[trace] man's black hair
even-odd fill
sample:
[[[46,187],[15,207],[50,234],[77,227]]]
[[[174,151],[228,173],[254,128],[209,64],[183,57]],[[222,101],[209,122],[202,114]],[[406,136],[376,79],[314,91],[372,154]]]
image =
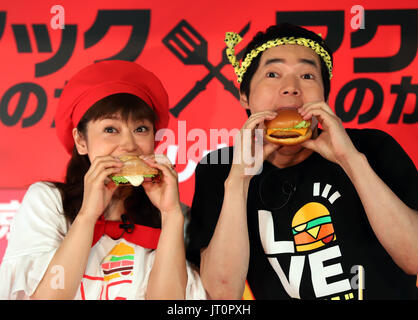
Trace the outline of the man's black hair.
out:
[[[301,37],[313,40],[321,45],[328,53],[333,61],[332,52],[320,36],[313,32],[299,26],[288,23],[283,23],[271,26],[264,32],[259,31],[247,46],[243,57],[245,58],[247,54],[257,47],[270,40],[283,37],[294,37],[296,38]],[[250,83],[252,78],[258,67],[261,56],[259,53],[252,61],[244,75],[240,87],[241,94],[245,94],[248,99],[250,94]],[[330,81],[328,69],[322,58],[320,56],[321,68],[321,72],[324,89],[324,99],[327,100],[330,92]],[[250,115],[249,110],[247,110],[247,114]]]

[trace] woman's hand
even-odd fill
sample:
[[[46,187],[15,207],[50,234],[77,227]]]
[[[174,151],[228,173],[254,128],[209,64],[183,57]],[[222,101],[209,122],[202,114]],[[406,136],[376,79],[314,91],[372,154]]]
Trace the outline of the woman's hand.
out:
[[[123,165],[123,162],[112,156],[98,156],[93,161],[84,178],[84,187],[83,202],[80,211],[82,214],[96,220],[101,216],[109,204],[113,194],[117,187],[117,186],[112,180],[108,178],[109,175],[119,173]]]
[[[170,161],[165,155],[157,155],[155,156],[145,156],[141,157],[150,167],[157,168],[162,172],[162,176],[159,181],[147,182],[143,182],[142,185],[151,202],[160,210],[163,220],[166,213],[181,212],[178,183],[178,174],[175,170]]]
[[[324,101],[308,103],[298,109],[304,120],[309,120],[314,116],[317,118],[323,129],[320,135],[315,139],[308,140],[301,144],[304,147],[312,150],[318,153],[325,158],[335,163],[342,165],[343,162],[347,160],[349,156],[356,155],[359,153],[346,132],[341,120]]]
[[[278,113],[271,111],[263,111],[252,114],[244,124],[239,133],[235,139],[233,161],[230,174],[231,177],[245,177],[250,178],[259,172],[265,159],[273,152],[280,147],[265,140],[263,131],[264,127],[264,121],[273,119]]]

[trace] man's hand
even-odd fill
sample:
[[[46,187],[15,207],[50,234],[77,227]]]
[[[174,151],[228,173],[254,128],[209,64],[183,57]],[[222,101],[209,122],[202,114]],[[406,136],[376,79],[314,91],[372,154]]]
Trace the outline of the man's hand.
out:
[[[304,120],[309,120],[314,116],[317,118],[323,129],[322,133],[315,139],[308,140],[300,145],[304,147],[315,151],[328,160],[341,165],[348,157],[359,153],[346,132],[341,120],[325,102],[321,101],[322,102],[316,102],[308,103],[298,109]]]
[[[270,111],[263,111],[252,114],[244,124],[236,138],[234,148],[233,164],[232,165],[230,176],[235,177],[246,177],[250,178],[256,174],[260,169],[265,159],[273,152],[278,149],[279,146],[263,140],[263,135],[256,129],[263,129],[264,120],[271,120],[277,115],[276,112]],[[260,145],[262,148],[263,154],[258,153]]]

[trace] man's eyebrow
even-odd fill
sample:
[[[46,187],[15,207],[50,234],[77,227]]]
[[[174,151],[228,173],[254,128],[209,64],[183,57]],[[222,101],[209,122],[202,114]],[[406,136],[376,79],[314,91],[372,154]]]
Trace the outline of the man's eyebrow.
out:
[[[299,63],[303,63],[314,66],[314,67],[318,68],[318,66],[315,60],[311,59],[304,58],[300,58],[299,61]],[[274,58],[266,60],[266,61],[264,65],[266,66],[273,63],[285,63],[286,60],[281,58]]]
[[[285,61],[285,59],[277,58],[274,58],[270,59],[266,60],[266,61],[264,65],[266,66],[270,64],[277,63],[284,63]]]
[[[315,60],[311,59],[302,58],[299,60],[301,63],[305,63],[313,66],[318,68],[317,62]]]

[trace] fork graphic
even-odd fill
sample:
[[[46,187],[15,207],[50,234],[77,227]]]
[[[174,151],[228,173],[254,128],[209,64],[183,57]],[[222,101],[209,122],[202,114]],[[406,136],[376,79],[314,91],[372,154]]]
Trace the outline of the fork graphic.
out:
[[[232,81],[228,79],[219,71],[229,62],[224,49],[222,53],[222,61],[215,67],[207,60],[208,48],[208,43],[187,21],[183,20],[163,39],[163,42],[168,49],[186,65],[204,65],[210,72],[201,80],[196,82],[194,86],[180,101],[178,104],[169,110],[177,118],[181,111],[201,92],[206,89],[207,84],[215,77],[222,83],[225,89],[235,96],[239,100],[239,94],[238,90]],[[249,22],[239,33],[242,37],[246,34],[250,26]],[[243,54],[243,50],[237,56],[240,60]]]

